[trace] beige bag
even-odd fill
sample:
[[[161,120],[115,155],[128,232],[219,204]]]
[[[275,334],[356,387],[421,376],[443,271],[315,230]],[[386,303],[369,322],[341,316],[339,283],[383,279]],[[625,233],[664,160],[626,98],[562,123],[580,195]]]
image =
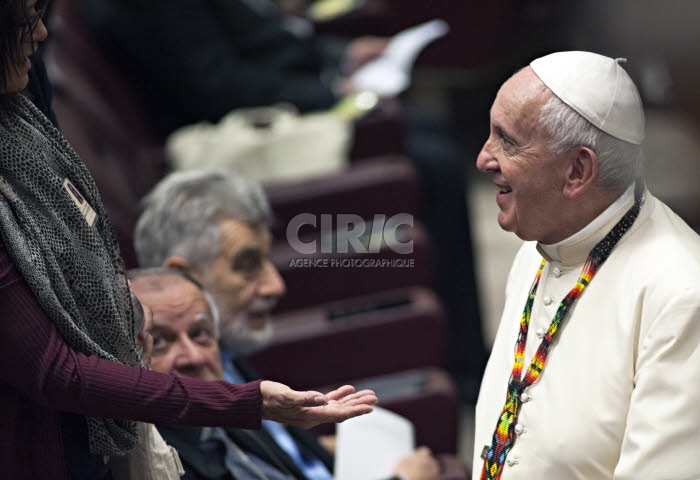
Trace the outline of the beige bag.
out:
[[[223,117],[217,124],[201,123],[184,127],[171,134],[166,143],[166,149],[173,161],[174,168],[180,170],[222,168],[232,169],[247,177],[260,181],[291,180],[341,171],[347,163],[347,155],[351,137],[352,125],[339,115],[329,112],[322,112],[299,115],[292,106],[279,106],[235,110]]]
[[[113,480],[177,480],[185,473],[177,451],[166,443],[153,424],[137,422],[137,429],[139,441],[136,447],[130,451],[125,456],[111,457],[109,461]]]

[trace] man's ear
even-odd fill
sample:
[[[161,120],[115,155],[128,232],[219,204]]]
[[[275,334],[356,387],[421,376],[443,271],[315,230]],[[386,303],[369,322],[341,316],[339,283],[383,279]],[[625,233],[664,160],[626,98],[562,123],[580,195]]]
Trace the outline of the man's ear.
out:
[[[180,271],[192,278],[199,280],[199,276],[196,270],[188,260],[183,257],[179,256],[169,256],[164,262],[162,266],[168,268],[172,268]]]
[[[580,147],[571,153],[567,169],[563,193],[566,199],[574,199],[585,193],[594,185],[598,172],[598,161],[596,153],[588,147]]]

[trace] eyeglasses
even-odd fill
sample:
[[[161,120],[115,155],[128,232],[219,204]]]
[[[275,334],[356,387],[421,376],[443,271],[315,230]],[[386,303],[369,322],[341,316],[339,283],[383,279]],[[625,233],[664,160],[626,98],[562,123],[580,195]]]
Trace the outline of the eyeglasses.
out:
[[[43,17],[46,11],[46,6],[43,6],[34,13],[28,17],[27,21],[22,27],[21,41],[24,43],[28,43],[32,42],[33,33],[37,26],[39,22]]]

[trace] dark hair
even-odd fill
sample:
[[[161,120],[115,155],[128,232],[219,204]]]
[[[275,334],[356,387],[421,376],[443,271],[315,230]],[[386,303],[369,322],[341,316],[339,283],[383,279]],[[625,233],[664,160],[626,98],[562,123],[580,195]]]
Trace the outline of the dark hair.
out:
[[[4,91],[6,87],[8,77],[15,71],[22,60],[22,54],[20,34],[20,29],[23,23],[27,21],[26,0],[0,0],[0,91]]]
[[[4,91],[7,85],[7,78],[18,70],[23,63],[24,56],[22,47],[21,30],[24,25],[26,25],[29,19],[28,9],[26,8],[27,0],[0,0],[0,92]],[[37,0],[35,6],[36,10],[47,4],[49,0]]]

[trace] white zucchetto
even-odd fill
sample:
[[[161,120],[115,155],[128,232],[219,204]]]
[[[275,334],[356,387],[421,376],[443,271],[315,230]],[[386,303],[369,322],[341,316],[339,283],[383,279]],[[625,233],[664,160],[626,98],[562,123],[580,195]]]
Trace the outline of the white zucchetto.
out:
[[[555,53],[536,59],[529,64],[540,79],[555,95],[598,128],[615,137],[634,144],[640,144],[644,138],[645,120],[641,98],[635,85],[627,73],[620,65],[626,59],[614,59],[590,52],[580,51],[568,51]]]

